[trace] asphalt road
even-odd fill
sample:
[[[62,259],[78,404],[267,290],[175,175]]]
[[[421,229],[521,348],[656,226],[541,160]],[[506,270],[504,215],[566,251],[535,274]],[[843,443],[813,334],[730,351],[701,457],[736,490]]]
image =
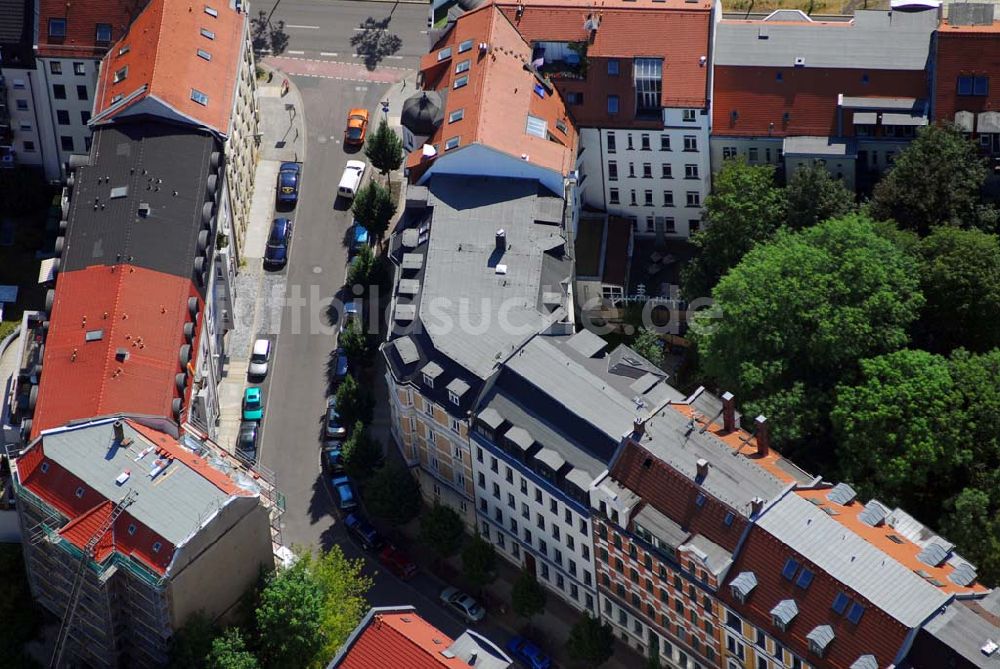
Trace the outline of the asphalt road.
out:
[[[289,42],[283,55],[349,61],[355,58],[355,49],[350,39],[363,30],[361,28],[368,17],[376,21],[388,21],[385,30],[389,34],[398,36],[401,41],[398,49],[386,54],[381,64],[415,69],[421,56],[429,50],[426,26],[429,4],[378,2],[363,2],[356,0],[279,0],[272,18],[272,24],[282,19]]]

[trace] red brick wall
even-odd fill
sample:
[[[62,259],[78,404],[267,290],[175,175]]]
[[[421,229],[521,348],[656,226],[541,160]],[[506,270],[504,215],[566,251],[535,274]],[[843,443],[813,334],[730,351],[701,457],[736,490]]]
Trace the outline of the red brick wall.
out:
[[[945,26],[937,33],[933,113],[935,121],[953,122],[956,111],[982,112],[1000,110],[1000,33],[991,33],[948,32],[949,28]],[[957,83],[959,75],[985,75],[990,77],[989,96],[957,96]]]

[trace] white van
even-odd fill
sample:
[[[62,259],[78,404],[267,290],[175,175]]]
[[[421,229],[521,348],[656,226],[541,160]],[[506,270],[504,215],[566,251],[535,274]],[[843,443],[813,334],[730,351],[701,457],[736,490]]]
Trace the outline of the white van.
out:
[[[349,160],[347,164],[340,181],[338,189],[338,195],[348,199],[353,199],[360,186],[367,166],[365,162],[356,160]]]

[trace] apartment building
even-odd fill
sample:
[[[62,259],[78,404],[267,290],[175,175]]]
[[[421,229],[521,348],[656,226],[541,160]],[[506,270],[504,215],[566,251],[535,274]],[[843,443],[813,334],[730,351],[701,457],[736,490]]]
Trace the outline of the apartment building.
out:
[[[850,188],[867,189],[890,164],[893,158],[930,119],[931,40],[939,19],[933,7],[915,11],[857,10],[851,20],[816,21],[797,10],[778,10],[762,20],[721,20],[716,35],[711,160],[713,169],[719,169],[725,159],[742,158],[751,164],[777,165],[781,177],[789,179],[800,166],[819,161]]]
[[[190,5],[169,0],[152,0],[125,33],[119,36],[101,63],[101,75],[94,98],[92,126],[100,126],[148,116],[213,133],[222,145],[221,202],[219,228],[233,244],[220,249],[227,273],[234,274],[249,218],[255,168],[259,152],[259,114],[256,101],[256,78],[248,15],[243,3],[230,0],[200,5],[193,9]]]
[[[392,430],[402,454],[420,483],[427,502],[447,504],[460,514],[471,532],[478,527],[474,473],[476,466],[470,446],[470,415],[480,393],[500,363],[536,332],[572,329],[571,262],[566,250],[565,227],[566,203],[535,180],[434,174],[423,187],[411,187],[401,230],[392,236],[390,254],[396,273],[390,311],[390,333],[382,349],[386,359]]]
[[[496,546],[498,554],[537,576],[538,581],[575,608],[597,616],[597,584],[594,573],[590,499],[595,480],[603,476],[622,439],[631,432],[637,405],[654,406],[676,395],[664,382],[666,374],[623,345],[608,353],[607,342],[586,329],[571,335],[535,335],[506,360],[477,405],[473,434],[480,534]]]
[[[1000,154],[1000,92],[990,86],[991,74],[995,83],[1000,65],[1000,21],[994,20],[995,4],[956,3],[951,5],[948,18],[942,22],[935,36],[934,58],[935,68],[933,84],[933,116],[935,121],[954,124],[975,139],[983,153],[991,157]]]
[[[687,238],[700,224],[702,202],[711,188],[709,153],[712,33],[720,8],[710,0],[615,0],[598,5],[582,0],[555,3],[550,0],[506,0],[497,3],[532,49],[531,60],[563,96],[580,134],[580,198],[585,205],[630,220],[638,237],[646,239]]]
[[[46,299],[47,319],[34,334],[45,341],[41,366],[25,379],[19,416],[24,434],[34,439],[43,431],[76,420],[126,411],[168,417],[179,423],[190,422],[207,435],[213,436],[219,413],[217,390],[223,356],[224,325],[218,315],[231,310],[228,278],[215,258],[220,204],[221,146],[212,134],[151,120],[97,127],[87,164],[76,168],[68,180],[65,215],[56,244],[56,283]]]
[[[482,635],[468,629],[456,639],[452,639],[422,618],[413,606],[372,607],[328,665],[327,669],[369,669],[373,667],[388,666],[452,669],[462,669],[473,666],[485,669],[506,669],[513,663],[504,651]]]
[[[33,0],[1,0],[0,13],[4,19],[0,24],[0,166],[8,168],[18,164],[41,165],[41,159],[38,150],[38,130],[32,106],[31,77],[35,67],[33,44]],[[26,153],[21,153],[25,146],[33,150]]]
[[[29,584],[36,602],[64,621],[51,666],[156,667],[166,664],[172,634],[198,610],[214,619],[236,606],[245,592],[259,577],[260,569],[273,567],[269,512],[273,504],[263,482],[214,445],[163,417],[125,415],[85,420],[44,431],[22,450],[11,465]]]

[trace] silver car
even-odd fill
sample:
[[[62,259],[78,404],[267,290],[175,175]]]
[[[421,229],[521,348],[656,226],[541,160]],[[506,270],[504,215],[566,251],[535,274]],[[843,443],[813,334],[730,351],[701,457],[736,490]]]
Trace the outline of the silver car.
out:
[[[262,378],[266,376],[268,369],[268,365],[270,356],[271,344],[270,340],[263,338],[255,340],[250,359],[248,371],[249,376],[253,378]]]
[[[440,594],[440,601],[462,617],[466,622],[471,623],[479,622],[483,620],[485,616],[485,610],[479,602],[469,595],[461,591],[455,587],[447,587]]]

